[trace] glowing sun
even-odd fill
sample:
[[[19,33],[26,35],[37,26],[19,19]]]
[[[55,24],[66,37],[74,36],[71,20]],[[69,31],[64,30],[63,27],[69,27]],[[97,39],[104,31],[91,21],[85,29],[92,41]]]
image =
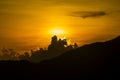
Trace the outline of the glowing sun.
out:
[[[65,34],[65,31],[61,29],[54,29],[49,32],[53,35],[58,35]]]

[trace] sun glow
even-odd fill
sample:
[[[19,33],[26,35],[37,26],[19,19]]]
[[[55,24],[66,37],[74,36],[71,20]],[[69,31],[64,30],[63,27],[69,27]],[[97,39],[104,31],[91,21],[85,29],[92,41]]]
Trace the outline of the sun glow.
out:
[[[54,29],[50,31],[50,34],[55,35],[60,35],[65,34],[65,31],[61,29]]]
[[[44,30],[43,30],[45,35],[49,37],[52,36],[56,35],[61,38],[65,38],[66,37],[64,36],[69,37],[69,34],[71,34],[70,31],[71,33],[71,29],[67,27],[61,26],[59,27],[48,27]]]

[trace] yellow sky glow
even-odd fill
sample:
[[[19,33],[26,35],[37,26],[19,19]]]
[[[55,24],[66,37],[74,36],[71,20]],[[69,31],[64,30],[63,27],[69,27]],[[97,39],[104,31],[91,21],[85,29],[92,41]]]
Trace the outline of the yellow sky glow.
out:
[[[120,35],[120,8],[119,10],[120,4],[119,6],[120,1],[118,0],[90,0],[92,1],[86,0],[29,0],[29,3],[28,0],[0,0],[0,44],[0,49],[4,47],[9,48],[13,48],[19,51],[23,51],[32,49],[37,47],[41,47],[48,48],[46,47],[50,44],[51,36],[56,35],[60,38],[66,37],[66,38],[71,41],[68,42],[73,43],[75,42],[79,44],[79,46],[89,43],[97,42],[101,41],[105,41],[109,39],[111,39],[119,35]],[[92,12],[101,11],[105,12],[105,14],[101,16],[96,17],[92,17],[82,18],[80,14],[79,16],[79,12],[85,12],[85,11]],[[74,12],[78,12],[78,15],[74,14]],[[94,16],[94,14],[91,15]]]
[[[50,31],[50,34],[54,35],[65,34],[65,31],[60,29],[54,29]]]

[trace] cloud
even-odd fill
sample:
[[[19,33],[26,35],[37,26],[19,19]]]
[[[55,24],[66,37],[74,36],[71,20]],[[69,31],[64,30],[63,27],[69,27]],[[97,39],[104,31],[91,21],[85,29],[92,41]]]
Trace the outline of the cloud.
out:
[[[92,17],[95,18],[93,17],[98,17],[107,15],[107,13],[103,11],[79,11],[75,12],[72,12],[71,16],[76,17],[87,18]]]

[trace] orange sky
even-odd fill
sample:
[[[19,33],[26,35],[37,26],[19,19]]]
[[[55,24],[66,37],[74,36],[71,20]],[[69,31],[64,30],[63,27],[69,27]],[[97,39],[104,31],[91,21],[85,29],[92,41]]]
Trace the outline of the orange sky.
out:
[[[119,5],[120,1],[118,0],[91,0],[28,0],[4,0],[0,1],[0,48],[11,48],[15,49],[19,51],[24,51],[41,47],[46,48],[50,44],[50,40],[53,35],[52,31],[57,29],[58,30],[63,30],[62,35],[57,34],[61,39],[61,37],[65,37],[71,41],[71,43],[78,42],[79,46],[90,43],[98,41],[105,41],[109,39],[111,39],[119,35],[120,35],[120,12]],[[84,18],[83,19],[84,16],[88,16]]]

